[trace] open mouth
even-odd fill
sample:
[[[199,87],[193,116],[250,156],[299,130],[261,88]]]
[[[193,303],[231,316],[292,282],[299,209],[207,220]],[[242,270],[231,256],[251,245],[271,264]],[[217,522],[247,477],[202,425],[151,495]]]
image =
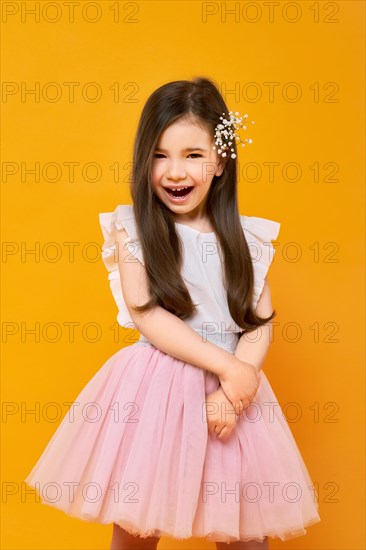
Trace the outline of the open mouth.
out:
[[[193,188],[192,186],[188,186],[188,187],[175,188],[175,189],[167,187],[164,188],[167,193],[171,196],[175,198],[183,198],[187,196],[192,192]]]

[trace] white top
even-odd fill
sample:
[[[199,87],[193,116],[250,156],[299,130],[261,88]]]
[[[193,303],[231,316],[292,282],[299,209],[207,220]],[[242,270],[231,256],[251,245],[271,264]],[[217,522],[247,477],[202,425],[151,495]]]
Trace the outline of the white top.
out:
[[[183,320],[196,331],[241,332],[241,328],[235,323],[230,314],[223,282],[223,274],[220,257],[220,249],[215,232],[203,233],[186,225],[176,222],[176,229],[182,240],[183,246],[183,267],[181,273],[193,302],[197,304],[197,312],[189,319]],[[141,245],[138,239],[132,205],[120,205],[112,212],[99,213],[99,219],[104,239],[102,247],[102,258],[107,269],[112,293],[118,308],[117,322],[125,328],[135,328],[135,324],[131,318],[123,297],[116,253],[116,231],[125,228],[129,237],[123,242],[130,243],[127,247],[131,254],[144,264]],[[253,304],[255,308],[261,294],[268,269],[274,258],[275,250],[271,242],[277,238],[281,223],[263,218],[241,215],[240,218],[245,237],[247,241],[252,259],[254,272],[254,295]]]

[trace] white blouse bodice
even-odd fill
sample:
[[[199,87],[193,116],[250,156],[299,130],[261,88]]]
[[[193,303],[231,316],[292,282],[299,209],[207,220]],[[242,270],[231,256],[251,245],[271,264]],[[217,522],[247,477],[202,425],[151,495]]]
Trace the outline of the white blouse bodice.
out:
[[[215,232],[204,233],[188,226],[177,222],[175,226],[183,244],[183,265],[181,274],[197,310],[193,316],[185,322],[195,330],[201,332],[237,333],[243,331],[232,319],[228,306],[223,280],[223,271],[221,261],[221,250]],[[108,277],[112,293],[118,308],[117,322],[125,328],[134,328],[135,325],[131,318],[123,297],[116,251],[117,240],[115,232],[125,227],[128,237],[125,241],[131,254],[144,264],[143,254],[137,234],[132,205],[118,205],[114,211],[98,214],[104,240],[102,247],[102,259],[108,271]],[[254,275],[254,287],[253,306],[256,306],[263,288],[266,275],[275,253],[271,240],[276,240],[281,223],[263,218],[241,215],[241,223],[249,248],[253,263]]]

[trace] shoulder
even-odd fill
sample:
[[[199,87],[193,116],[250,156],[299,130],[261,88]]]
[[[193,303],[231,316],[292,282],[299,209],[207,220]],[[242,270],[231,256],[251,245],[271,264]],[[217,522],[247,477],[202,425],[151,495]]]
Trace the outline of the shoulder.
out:
[[[126,245],[121,248],[128,251],[125,253],[130,253],[142,263],[144,263],[141,247],[137,233],[135,219],[132,205],[123,204],[118,206],[112,211],[99,213],[99,221],[102,232],[104,238],[104,242],[102,246],[102,257],[106,264],[114,270],[116,269],[115,260],[114,256],[116,251],[115,246],[116,243]]]
[[[132,205],[123,204],[117,206],[114,211],[108,212],[103,212],[99,213],[99,219],[100,223],[103,233],[110,233],[114,230],[126,230],[131,241],[137,237],[135,221],[133,209]]]
[[[281,225],[280,222],[265,218],[261,217],[252,216],[244,215],[240,215],[240,219],[243,230],[246,238],[250,237],[263,242],[268,242],[276,239],[279,233]]]

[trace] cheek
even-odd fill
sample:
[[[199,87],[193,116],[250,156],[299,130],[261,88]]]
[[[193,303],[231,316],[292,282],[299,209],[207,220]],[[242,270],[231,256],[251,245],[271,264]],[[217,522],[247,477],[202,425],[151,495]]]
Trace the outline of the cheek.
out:
[[[191,166],[187,169],[187,173],[189,176],[193,181],[195,185],[200,187],[204,185],[205,175],[205,168],[203,164],[199,163],[196,164],[192,166]]]
[[[214,174],[216,168],[214,162],[203,162],[194,166],[190,172],[191,175],[194,179],[197,185],[204,187],[208,186],[209,187],[212,181]]]
[[[154,166],[153,164],[151,173],[152,183],[154,186],[158,186],[160,182],[161,176],[161,168],[159,171],[159,167],[156,165]]]

